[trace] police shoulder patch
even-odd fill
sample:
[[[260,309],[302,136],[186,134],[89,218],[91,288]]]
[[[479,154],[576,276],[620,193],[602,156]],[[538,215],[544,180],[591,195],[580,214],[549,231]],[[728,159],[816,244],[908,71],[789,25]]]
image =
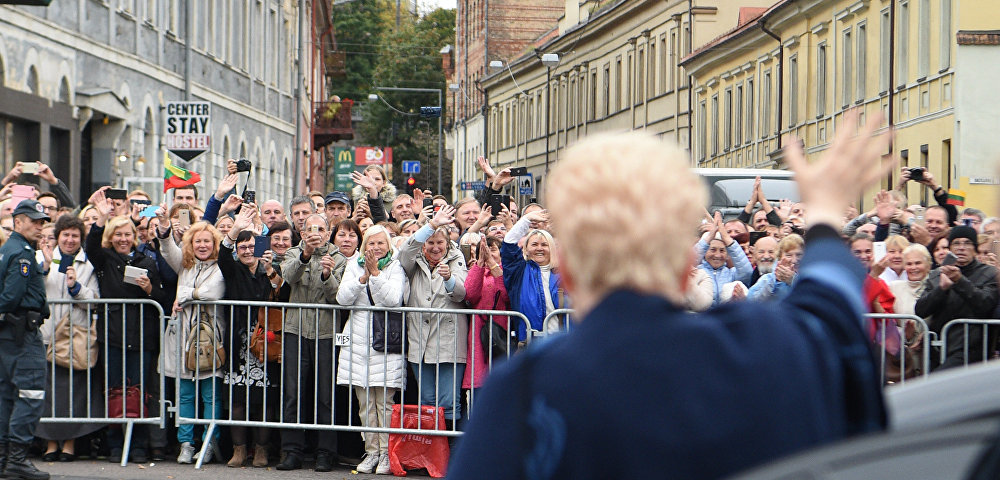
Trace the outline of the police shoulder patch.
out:
[[[25,259],[19,259],[19,268],[20,272],[23,277],[28,277],[30,273],[30,264],[31,262]]]

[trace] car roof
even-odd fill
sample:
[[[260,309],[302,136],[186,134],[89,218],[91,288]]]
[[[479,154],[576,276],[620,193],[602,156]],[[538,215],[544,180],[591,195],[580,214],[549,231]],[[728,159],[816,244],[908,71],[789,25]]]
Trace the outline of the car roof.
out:
[[[965,368],[957,368],[938,372],[923,378],[908,380],[904,383],[888,387],[885,391],[885,399],[890,418],[891,429],[900,430],[911,430],[934,427],[1000,412],[1000,362],[978,363]]]
[[[795,172],[787,170],[765,169],[751,169],[729,168],[694,168],[693,171],[701,176],[712,177],[748,177],[752,178],[757,176],[774,178],[793,177]]]

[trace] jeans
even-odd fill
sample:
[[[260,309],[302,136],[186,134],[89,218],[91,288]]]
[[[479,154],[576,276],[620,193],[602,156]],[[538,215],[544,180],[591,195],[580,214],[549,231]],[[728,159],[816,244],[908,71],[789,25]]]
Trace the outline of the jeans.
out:
[[[423,363],[411,363],[419,385],[421,403],[425,405],[433,405],[444,408],[446,419],[453,421],[461,417],[461,399],[460,390],[466,364],[448,363],[431,364]]]
[[[218,378],[213,376],[202,380],[180,380],[179,416],[185,418],[196,418],[197,402],[199,393],[202,403],[201,418],[214,419],[221,418],[221,402],[216,396],[216,387]],[[194,424],[179,424],[177,431],[177,440],[182,443],[186,442],[193,443]],[[219,435],[218,427],[214,432],[212,440],[217,442]],[[204,431],[201,439],[204,441]]]

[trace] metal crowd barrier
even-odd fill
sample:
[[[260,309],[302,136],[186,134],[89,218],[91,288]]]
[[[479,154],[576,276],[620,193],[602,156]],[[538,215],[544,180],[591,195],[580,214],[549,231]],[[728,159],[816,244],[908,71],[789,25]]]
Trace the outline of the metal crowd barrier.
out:
[[[956,328],[961,327],[961,331],[964,339],[963,346],[963,351],[964,367],[968,367],[970,363],[970,327],[980,325],[981,348],[982,354],[979,360],[983,362],[988,361],[992,352],[990,343],[990,329],[1000,325],[1000,319],[954,319],[945,324],[941,331],[941,340],[938,345],[940,348],[940,364],[945,363],[948,353],[948,342],[949,336],[954,334]]]
[[[557,322],[559,331],[567,331],[571,329],[572,325],[571,316],[576,312],[572,309],[561,308],[563,309],[556,309],[546,315],[542,323],[543,329],[547,330],[551,322]],[[559,316],[563,316],[562,320],[559,320]],[[544,331],[539,333],[544,336]]]
[[[125,427],[121,466],[127,465],[135,425],[152,425],[163,427],[168,403],[164,396],[164,378],[156,372],[156,358],[152,355],[148,365],[144,353],[154,353],[162,350],[159,342],[152,351],[142,341],[145,333],[146,307],[153,308],[156,313],[157,338],[162,338],[164,314],[160,305],[151,299],[94,299],[90,300],[50,299],[48,304],[52,313],[47,322],[52,322],[53,331],[57,328],[64,315],[69,311],[74,327],[85,329],[87,344],[96,338],[98,349],[96,360],[89,348],[85,356],[87,364],[96,363],[93,367],[83,370],[58,366],[51,359],[47,364],[47,407],[42,413],[41,424],[119,424]],[[137,322],[139,331],[139,371],[147,373],[146,380],[154,384],[136,383],[129,377],[126,353],[135,352],[110,346],[109,313],[117,308],[124,312],[129,305],[138,305],[139,318],[123,318],[133,329]],[[140,405],[139,412],[129,410],[127,390],[123,389],[120,405],[110,403],[108,379],[110,374],[109,361],[112,355],[121,357],[120,377],[123,383],[137,385]],[[81,405],[75,400],[80,376],[86,389],[85,405]],[[119,407],[124,417],[111,416],[111,407]],[[121,345],[127,345],[126,331],[122,330]],[[69,341],[69,357],[73,357],[74,341]],[[57,378],[66,378],[66,388],[57,384]],[[103,393],[94,399],[94,389]],[[158,386],[154,396],[150,391],[153,386]],[[153,401],[159,408],[150,408]],[[147,395],[153,395],[146,403]],[[81,406],[85,411],[79,412]]]
[[[880,380],[881,385],[898,383],[903,384],[909,378],[930,375],[930,347],[933,343],[936,336],[923,319],[915,315],[895,314],[865,314],[864,318],[872,320],[879,320],[881,325],[879,342]],[[916,346],[907,344],[905,334],[905,324],[910,321],[914,322],[918,325],[918,329],[923,336],[920,349],[914,352]],[[898,354],[893,356],[889,350],[887,328],[904,328],[903,332],[899,332],[900,341]],[[921,362],[918,366],[919,370],[912,375],[907,375],[909,353],[916,353],[921,357]],[[898,378],[887,379],[887,369],[894,360],[892,357],[898,357]]]
[[[421,412],[428,406],[449,411],[456,407],[471,418],[476,388],[470,388],[469,404],[462,405],[463,367],[470,368],[470,384],[474,386],[484,374],[476,373],[477,355],[483,360],[487,373],[499,359],[474,349],[466,352],[465,361],[448,361],[450,355],[432,353],[466,350],[470,332],[457,324],[453,327],[447,325],[452,315],[461,315],[459,321],[473,328],[483,316],[491,339],[496,325],[494,317],[506,319],[507,332],[517,328],[518,321],[528,324],[528,319],[518,312],[490,310],[355,306],[238,301],[188,302],[198,314],[188,322],[196,325],[206,307],[215,308],[224,330],[222,344],[226,351],[226,363],[210,368],[226,381],[225,393],[220,393],[222,381],[218,381],[211,400],[229,409],[218,418],[201,418],[202,408],[196,406],[193,416],[181,414],[180,379],[173,379],[178,386],[175,411],[177,425],[201,425],[206,429],[205,438],[210,440],[218,426],[360,432],[367,435],[408,434],[452,437],[461,435],[456,420],[442,426],[436,420],[430,423],[418,422],[416,428],[392,427],[389,422],[394,404],[416,405]],[[385,355],[372,349],[370,316],[363,330],[356,330],[353,321],[343,328],[352,311],[397,312],[403,316],[402,353]],[[283,357],[278,361],[260,361],[242,353],[250,350],[252,334],[261,319],[266,327],[270,316],[280,311],[284,328],[274,336],[281,339]],[[307,335],[321,340],[310,339],[285,331],[291,323],[301,333],[310,316],[333,315],[334,330],[321,332],[315,321]],[[429,331],[439,333],[454,330],[455,335],[435,335],[430,342],[408,338],[412,322],[422,322]],[[337,421],[337,386],[342,382],[353,391],[347,397],[347,421]],[[256,386],[277,382],[269,388],[232,388],[234,384],[252,377]],[[368,400],[364,406],[377,425],[367,422],[356,397],[361,391]],[[178,371],[183,372],[184,346],[179,342],[177,349]],[[421,364],[409,363],[408,358],[414,348],[420,350]],[[210,442],[205,440],[195,466],[200,467]],[[412,389],[407,389],[407,377],[412,371],[416,386],[415,400]],[[285,355],[290,350],[301,353],[293,365]],[[200,400],[200,382],[196,382],[195,404]],[[350,368],[355,362],[362,363],[360,378],[355,368]],[[360,426],[352,417],[357,412],[362,420]],[[433,395],[425,391],[433,380]],[[265,312],[260,320],[254,311]],[[503,356],[515,354],[511,347]],[[267,359],[267,341],[262,355]],[[198,369],[196,375],[211,374]],[[342,365],[341,356],[351,365]],[[303,365],[310,368],[303,376]],[[356,347],[365,350],[356,355]],[[234,327],[241,334],[233,336]],[[296,381],[305,378],[309,383]]]

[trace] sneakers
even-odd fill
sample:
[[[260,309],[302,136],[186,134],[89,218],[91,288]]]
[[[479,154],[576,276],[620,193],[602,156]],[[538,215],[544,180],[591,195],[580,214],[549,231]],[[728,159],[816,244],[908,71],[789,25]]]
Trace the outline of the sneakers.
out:
[[[204,450],[202,464],[207,464],[211,463],[214,457],[221,457],[214,442],[210,442]]]
[[[177,459],[177,463],[182,464],[192,464],[195,453],[195,448],[191,442],[182,442],[180,449],[180,453]]]
[[[391,474],[391,470],[389,458],[389,454],[384,453],[379,456],[378,464],[375,470],[375,474],[380,475],[387,475]]]
[[[365,457],[361,463],[357,465],[356,470],[361,473],[371,474],[376,467],[376,465],[380,465],[380,457],[378,454],[374,454],[368,453]],[[386,456],[386,465],[388,465],[388,460]]]

